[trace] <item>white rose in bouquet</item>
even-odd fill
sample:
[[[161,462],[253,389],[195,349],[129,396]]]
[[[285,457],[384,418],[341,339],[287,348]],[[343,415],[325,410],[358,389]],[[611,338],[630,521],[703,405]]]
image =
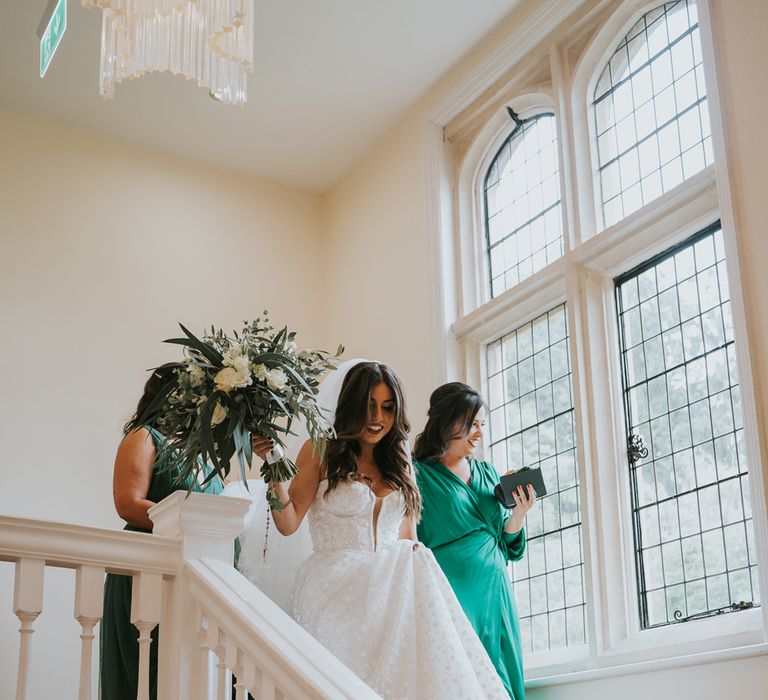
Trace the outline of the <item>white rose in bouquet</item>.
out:
[[[247,354],[241,346],[236,346],[223,355],[223,365],[234,369],[244,375],[250,375],[249,362]]]
[[[214,376],[214,382],[216,389],[229,393],[232,389],[239,388],[243,388],[252,384],[252,379],[249,371],[242,372],[232,367],[224,367]]]
[[[239,372],[245,374],[250,375],[249,362],[247,356],[240,356],[233,359],[232,366],[235,369]]]
[[[267,377],[266,377],[268,386],[274,390],[280,391],[284,388],[287,382],[287,377],[284,371],[279,368],[274,368],[268,372]]]

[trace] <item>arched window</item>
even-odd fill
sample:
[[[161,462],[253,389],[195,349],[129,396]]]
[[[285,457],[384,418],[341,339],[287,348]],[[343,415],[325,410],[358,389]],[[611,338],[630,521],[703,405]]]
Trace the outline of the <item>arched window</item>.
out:
[[[482,454],[500,471],[539,466],[548,489],[526,519],[527,555],[508,569],[519,612],[521,640],[531,678],[550,677],[577,669],[662,659],[750,646],[765,630],[760,604],[768,585],[757,563],[768,554],[757,529],[765,527],[758,432],[733,224],[726,170],[708,165],[725,159],[716,83],[705,87],[703,64],[714,69],[711,4],[700,0],[701,30],[695,0],[617,0],[590,21],[561,26],[541,39],[517,66],[498,73],[497,83],[467,106],[465,85],[455,93],[456,115],[445,124],[446,102],[435,108],[427,163],[434,170],[435,230],[443,249],[444,294],[438,313],[438,343],[445,342],[447,362],[458,376],[483,388],[490,423]],[[514,123],[498,105],[512,101],[523,117],[507,108]]]
[[[610,226],[703,169],[713,161],[709,119],[696,4],[688,0],[680,0],[657,7],[644,15],[623,38],[600,75],[594,93],[593,108],[597,142],[599,189],[605,226]]]
[[[541,114],[523,121],[510,109],[510,115],[515,123],[514,129],[499,150],[487,171],[484,184],[486,225],[486,246],[489,264],[491,297],[495,297],[545,267],[563,254],[563,240],[560,205],[559,169],[554,114]]]

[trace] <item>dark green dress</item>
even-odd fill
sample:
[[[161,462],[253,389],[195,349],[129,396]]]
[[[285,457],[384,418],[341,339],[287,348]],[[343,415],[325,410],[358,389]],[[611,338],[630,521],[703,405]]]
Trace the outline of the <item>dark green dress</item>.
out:
[[[100,666],[100,697],[104,700],[136,700],[138,686],[138,630],[130,621],[130,614],[132,591],[132,577],[107,573],[104,592],[104,611],[101,623]],[[191,490],[195,492],[218,494],[223,490],[223,482],[217,477],[213,478],[202,488],[192,475],[183,480],[178,480],[178,471],[162,470],[162,464],[156,461],[153,467],[153,475],[146,499],[158,503],[176,490]],[[150,651],[150,697],[155,700],[157,696],[157,669],[158,627],[151,632],[152,640]],[[151,428],[150,433],[158,450],[164,438]],[[123,529],[138,532],[152,532],[129,524]],[[210,472],[210,467],[203,467],[207,477]]]
[[[469,486],[439,462],[414,462],[418,484],[423,500],[423,509],[417,537],[431,550],[450,582],[457,597],[495,666],[512,700],[524,700],[522,653],[518,615],[508,576],[507,563],[521,559],[525,550],[525,531],[511,535],[502,531],[509,512],[495,498],[494,489],[500,477],[492,464],[470,459],[472,478]]]

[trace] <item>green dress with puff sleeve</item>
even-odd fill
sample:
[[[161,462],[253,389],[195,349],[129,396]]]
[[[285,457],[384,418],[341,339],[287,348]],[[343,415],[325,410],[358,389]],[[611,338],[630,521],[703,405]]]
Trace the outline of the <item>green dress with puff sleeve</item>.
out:
[[[422,516],[418,528],[418,538],[431,550],[446,575],[466,614],[486,649],[512,700],[525,700],[522,654],[518,614],[507,571],[508,562],[522,559],[526,543],[524,530],[510,536],[502,530],[509,513],[494,496],[494,488],[500,482],[497,470],[487,462],[470,460],[471,480],[469,485],[439,462],[421,462],[414,460],[417,481],[423,500]]]
[[[132,577],[107,573],[104,591],[104,612],[100,627],[100,699],[105,700],[136,700],[138,686],[138,630],[130,621],[130,613],[132,593]],[[214,477],[202,487],[192,474],[183,480],[179,478],[178,470],[164,469],[164,464],[157,459],[153,466],[153,472],[147,499],[156,503],[178,490],[219,494],[224,489],[220,477]],[[152,640],[150,651],[150,699],[157,700],[157,667],[158,627],[151,632]],[[163,439],[162,435],[153,429],[148,430],[159,452]],[[152,532],[132,525],[128,524],[123,529],[136,532]],[[201,471],[206,477],[210,474],[211,468],[205,465]]]

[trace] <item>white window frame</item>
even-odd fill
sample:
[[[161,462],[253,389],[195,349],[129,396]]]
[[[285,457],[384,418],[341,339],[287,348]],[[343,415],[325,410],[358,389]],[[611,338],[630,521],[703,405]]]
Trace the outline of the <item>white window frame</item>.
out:
[[[602,229],[591,98],[600,71],[620,40],[639,18],[662,2],[631,0],[555,0],[528,16],[508,39],[429,111],[424,130],[429,229],[435,253],[434,287],[438,296],[434,335],[436,358],[434,384],[459,378],[485,390],[486,380],[483,346],[563,302],[567,303],[580,481],[585,562],[587,645],[526,655],[529,684],[540,685],[701,662],[768,652],[768,525],[761,457],[765,436],[760,433],[750,356],[756,352],[747,333],[722,116],[709,0],[697,1],[712,131],[715,163],[609,228]],[[720,218],[730,285],[742,399],[762,606],[757,609],[642,630],[639,624],[617,322],[613,278],[695,233]],[[511,129],[506,105],[525,116],[553,110],[557,119],[564,253],[560,259],[491,301],[487,275],[482,185],[487,167]],[[476,100],[485,93],[493,95],[486,106],[494,111],[457,163],[448,131],[477,109]],[[599,12],[610,13],[570,71],[563,45],[573,39],[565,26],[571,16],[576,35]],[[533,88],[509,75],[526,72],[530,55],[541,55],[543,46],[549,50],[551,85]]]
[[[532,92],[520,95],[503,105],[486,124],[481,133],[483,135],[474,142],[481,148],[467,157],[464,162],[468,167],[462,169],[460,178],[466,190],[472,192],[470,205],[473,230],[484,234],[466,237],[474,248],[475,256],[472,271],[468,270],[467,258],[462,257],[462,269],[467,269],[466,277],[472,280],[470,288],[464,288],[464,308],[471,308],[477,305],[478,299],[483,303],[491,301],[487,242],[485,234],[487,225],[484,203],[484,186],[485,176],[503,144],[507,141],[516,126],[507,112],[508,108],[513,110],[522,121],[544,114],[556,112],[551,92],[546,92]],[[475,156],[482,152],[480,159]]]

